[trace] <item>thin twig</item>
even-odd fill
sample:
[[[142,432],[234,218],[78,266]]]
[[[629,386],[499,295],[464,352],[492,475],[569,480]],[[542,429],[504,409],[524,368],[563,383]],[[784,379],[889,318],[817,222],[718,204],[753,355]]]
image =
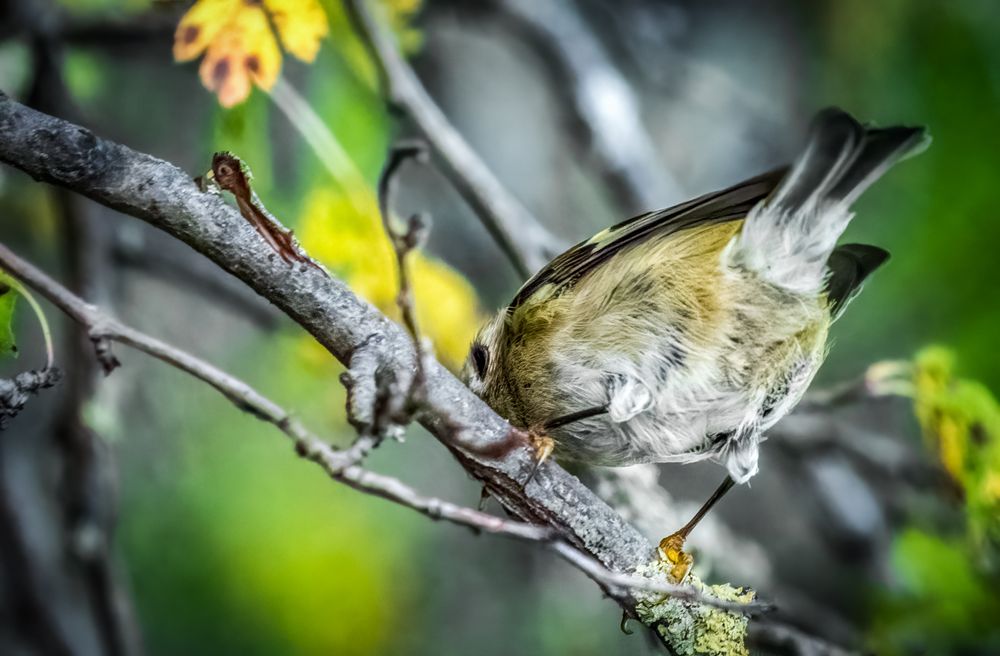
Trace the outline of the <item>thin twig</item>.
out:
[[[911,392],[911,384],[912,371],[909,362],[885,360],[871,363],[862,375],[833,385],[808,391],[795,409],[796,414],[818,413],[874,399],[882,399],[896,395],[908,396]]]
[[[391,33],[384,26],[384,22],[373,13],[378,9],[366,0],[350,0],[347,4],[354,19],[359,34],[369,51],[381,75],[387,100],[392,106],[402,109],[411,118],[443,163],[443,170],[489,231],[522,277],[526,278],[539,269],[560,250],[559,243],[496,178],[452,125],[431,98],[399,50]]]
[[[368,190],[367,180],[336,136],[310,105],[289,82],[279,76],[270,92],[271,98],[308,145],[342,191],[350,204],[360,214],[366,213],[367,209],[358,197],[358,190]]]
[[[0,264],[11,274],[46,298],[71,318],[88,330],[92,338],[113,341],[128,345],[208,383],[241,409],[277,427],[292,440],[299,455],[318,464],[332,477],[358,490],[404,505],[435,519],[442,519],[479,530],[533,540],[549,540],[553,534],[550,528],[505,520],[442,500],[423,496],[399,480],[369,471],[350,463],[356,456],[348,451],[338,451],[313,434],[281,407],[245,383],[211,364],[124,324],[81,299],[47,275],[0,244]],[[108,354],[98,354],[98,358],[106,358]]]
[[[559,539],[551,527],[507,520],[436,498],[423,496],[398,479],[367,470],[353,463],[359,456],[349,450],[339,451],[313,434],[285,410],[247,384],[211,364],[124,324],[81,299],[47,275],[0,244],[0,264],[11,274],[32,288],[89,331],[90,335],[125,344],[173,366],[214,387],[239,408],[277,427],[292,440],[299,455],[319,465],[332,478],[362,492],[383,498],[413,509],[433,519],[441,519],[477,530],[509,536],[529,541],[550,543],[556,553],[595,580],[609,588],[658,593],[718,608],[747,613],[767,610],[767,605],[756,602],[741,604],[725,601],[704,594],[690,586],[675,585],[611,571],[591,556]]]
[[[403,163],[411,159],[425,163],[428,157],[427,147],[424,142],[411,141],[398,143],[392,147],[378,182],[378,201],[384,229],[395,253],[399,288],[396,301],[404,324],[411,336],[417,353],[416,372],[410,387],[407,405],[412,406],[420,402],[425,382],[425,362],[429,353],[416,320],[412,285],[410,281],[408,255],[425,241],[428,228],[426,218],[419,214],[411,214],[405,229],[401,230],[393,225],[392,208],[397,174]]]
[[[188,173],[171,164],[98,136],[83,127],[33,110],[0,93],[0,159],[32,175],[35,179],[61,186],[142,220],[191,246],[273,303],[317,339],[339,361],[352,367],[367,345],[378,343],[371,356],[373,370],[411,371],[414,365],[412,339],[405,330],[353,294],[341,280],[306,267],[293,270],[280,260],[238,212],[217,195],[200,192]],[[547,527],[612,571],[629,572],[647,563],[655,552],[647,539],[555,462],[540,471],[530,486],[520,485],[535,459],[511,440],[511,427],[433,358],[428,364],[425,407],[415,418],[449,449],[467,472],[484,483],[507,512],[527,523]],[[634,599],[608,586],[609,595],[625,609],[634,608]],[[461,421],[463,441],[475,448],[454,447],[455,421]]]
[[[594,558],[564,542],[554,542],[551,548],[565,560],[588,575],[596,581],[609,588],[617,588],[624,591],[641,591],[659,593],[672,598],[748,615],[770,612],[773,608],[772,604],[760,601],[742,602],[734,602],[707,595],[689,585],[674,584],[664,581],[657,581],[640,576],[610,571]]]

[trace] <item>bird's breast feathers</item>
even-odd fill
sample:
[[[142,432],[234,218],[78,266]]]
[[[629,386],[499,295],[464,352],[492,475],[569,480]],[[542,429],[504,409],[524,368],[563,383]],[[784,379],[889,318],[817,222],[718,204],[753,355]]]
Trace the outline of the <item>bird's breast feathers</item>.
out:
[[[563,457],[610,465],[654,461],[689,460],[715,456],[713,439],[738,430],[755,431],[779,418],[802,393],[822,360],[827,314],[819,297],[797,297],[767,284],[753,274],[726,264],[726,247],[739,232],[739,221],[687,230],[633,247],[647,251],[614,258],[590,273],[558,297],[528,298],[507,318],[505,341],[511,418],[532,426],[584,408],[608,405],[608,415],[572,424],[556,434]],[[534,294],[545,295],[546,289],[539,287]]]

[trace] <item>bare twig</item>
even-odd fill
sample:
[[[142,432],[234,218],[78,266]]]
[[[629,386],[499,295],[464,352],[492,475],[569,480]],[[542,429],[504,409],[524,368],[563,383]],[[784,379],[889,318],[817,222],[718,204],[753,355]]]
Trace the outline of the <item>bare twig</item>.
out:
[[[400,480],[364,469],[355,463],[363,457],[358,444],[344,451],[336,450],[311,432],[285,410],[244,382],[200,359],[124,324],[82,300],[50,277],[0,244],[0,264],[25,284],[34,289],[94,335],[125,344],[163,361],[211,385],[241,409],[277,427],[292,440],[299,455],[319,465],[330,477],[364,493],[380,497],[410,508],[433,519],[441,519],[480,531],[509,536],[533,542],[548,542],[557,554],[598,582],[624,595],[637,590],[664,594],[676,598],[743,613],[765,611],[769,606],[760,603],[742,604],[729,602],[706,595],[689,586],[675,585],[611,571],[594,558],[560,539],[553,527],[507,520],[436,498],[423,496]]]
[[[0,265],[24,283],[37,291],[87,330],[93,339],[123,343],[175,367],[211,385],[239,408],[277,427],[292,440],[299,455],[318,464],[333,478],[361,491],[404,505],[435,519],[441,519],[487,532],[507,535],[530,540],[549,540],[553,534],[551,528],[505,520],[438,499],[422,496],[401,481],[363,469],[353,464],[359,456],[350,450],[339,452],[313,434],[285,410],[247,384],[211,364],[122,323],[82,300],[50,277],[0,244]],[[107,353],[97,353],[99,359],[108,357]]]
[[[796,414],[819,413],[869,400],[882,399],[897,395],[908,396],[912,394],[912,370],[909,362],[887,360],[876,362],[868,366],[863,375],[823,388],[813,389],[807,392],[795,410]]]
[[[853,379],[847,380],[828,386],[809,390],[793,411],[798,414],[824,413],[836,408],[850,405],[876,397],[866,375],[862,375]]]
[[[117,517],[116,472],[110,447],[84,417],[93,400],[99,380],[97,365],[89,355],[87,335],[72,329],[62,335],[60,352],[67,380],[42,431],[48,437],[27,450],[30,459],[51,466],[58,472],[54,489],[51,478],[40,470],[30,476],[45,487],[28,502],[22,498],[26,488],[14,482],[3,492],[15,499],[6,530],[20,535],[13,540],[16,550],[28,546],[21,566],[34,570],[44,583],[41,592],[51,610],[24,620],[25,626],[34,626],[29,640],[38,641],[41,633],[60,633],[60,639],[84,651],[94,651],[90,639],[102,645],[98,650],[122,656],[144,653],[141,630],[115,548],[113,536]],[[114,227],[90,214],[92,209],[77,195],[59,188],[51,193],[58,223],[57,239],[67,270],[79,292],[91,298],[102,298],[109,292],[104,275],[108,267],[107,238]],[[34,75],[29,98],[34,107],[71,116],[78,115],[65,80],[65,44],[56,36],[64,17],[41,10],[27,29],[31,35]],[[32,538],[29,523],[44,525],[55,544],[42,549]],[[42,552],[54,548],[61,555],[58,566]],[[83,613],[71,601],[84,594]]]
[[[638,590],[657,593],[673,598],[749,615],[770,612],[774,606],[768,602],[754,601],[745,603],[728,601],[707,595],[688,585],[673,584],[665,581],[656,581],[640,576],[610,571],[592,557],[576,549],[564,542],[554,542],[551,548],[565,560],[607,588],[616,588],[623,592]]]
[[[643,124],[638,97],[572,4],[555,0],[493,0],[495,4],[539,55],[539,61],[549,73],[555,90],[561,94],[559,107],[565,113],[570,130],[622,210],[636,212],[670,205],[687,197],[682,186],[659,161],[653,147],[654,141]]]
[[[394,43],[394,38],[374,12],[376,8],[366,0],[351,0],[347,4],[353,16],[359,33],[368,48],[384,82],[384,91],[390,104],[404,110],[415,123],[443,163],[443,169],[463,197],[472,207],[522,277],[526,278],[540,268],[560,250],[559,243],[496,178],[451,124],[431,98]]]
[[[410,385],[407,406],[419,404],[423,394],[425,361],[429,357],[428,348],[419,330],[415,315],[413,291],[409,275],[408,255],[425,241],[428,228],[426,219],[420,214],[411,215],[403,231],[393,225],[392,210],[396,174],[404,162],[410,159],[425,162],[428,156],[426,143],[420,142],[402,142],[390,149],[390,153],[379,179],[378,190],[378,201],[384,229],[396,256],[398,284],[397,304],[405,326],[412,337],[417,354],[416,373]]]
[[[358,198],[357,190],[367,189],[368,185],[365,177],[332,131],[314,110],[306,99],[299,94],[292,85],[283,78],[279,76],[270,92],[270,96],[277,106],[285,115],[292,127],[298,130],[304,141],[313,151],[317,158],[343,192],[347,200],[359,214],[366,214],[367,208]]]

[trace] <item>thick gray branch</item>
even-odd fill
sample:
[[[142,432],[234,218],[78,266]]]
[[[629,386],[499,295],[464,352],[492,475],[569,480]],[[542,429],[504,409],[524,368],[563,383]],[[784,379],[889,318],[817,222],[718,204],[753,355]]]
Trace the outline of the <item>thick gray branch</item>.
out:
[[[22,259],[0,242],[0,267],[37,291],[87,330],[94,343],[98,358],[113,358],[106,340],[124,343],[210,384],[238,407],[276,426],[292,440],[299,455],[319,465],[332,478],[362,492],[383,498],[413,509],[433,519],[441,519],[480,531],[511,536],[524,540],[549,544],[556,553],[623,599],[631,589],[659,592],[676,598],[742,612],[766,609],[764,605],[727,602],[706,595],[691,587],[650,580],[609,570],[591,556],[559,539],[559,533],[546,525],[506,520],[436,498],[422,496],[400,480],[363,469],[357,463],[366,456],[370,436],[362,432],[354,446],[340,452],[309,431],[288,412],[241,380],[182,350],[126,325],[78,297],[30,263]],[[372,341],[355,351],[350,388],[360,387],[371,363]],[[58,370],[39,373],[22,374],[15,382],[25,388],[50,386],[58,377]],[[3,401],[4,381],[0,381],[0,402]]]
[[[354,351],[377,336],[382,365],[403,372],[412,372],[416,363],[412,340],[400,327],[353,294],[342,282],[306,265],[291,266],[282,261],[243,218],[219,196],[200,192],[188,174],[171,164],[98,137],[86,129],[27,108],[0,93],[0,159],[39,179],[76,191],[103,204],[139,218],[189,244],[250,286],[306,329],[339,360],[349,365]],[[553,463],[545,463],[526,490],[521,486],[533,464],[528,448],[516,448],[511,427],[438,363],[430,362],[426,374],[426,408],[417,419],[452,450],[466,469],[479,478],[510,513],[526,521],[547,524],[615,571],[628,572],[653,557],[651,544],[572,476]],[[467,448],[458,450],[453,440],[456,423],[459,427],[458,441]]]
[[[505,520],[435,498],[424,497],[399,480],[363,469],[356,464],[364,456],[353,448],[339,452],[315,435],[283,408],[241,380],[184,351],[124,324],[80,298],[0,243],[0,267],[37,291],[86,329],[95,346],[98,359],[113,358],[105,341],[114,341],[130,346],[193,376],[212,386],[238,407],[277,427],[291,439],[299,455],[321,466],[327,474],[355,489],[414,509],[434,519],[441,519],[487,532],[505,534],[527,540],[549,541],[552,535],[548,527]],[[36,377],[43,381],[35,384],[35,388],[51,386],[59,376]],[[0,406],[4,398],[4,381],[0,379]],[[15,382],[20,383],[30,374],[21,374]],[[58,370],[47,370],[58,375]]]

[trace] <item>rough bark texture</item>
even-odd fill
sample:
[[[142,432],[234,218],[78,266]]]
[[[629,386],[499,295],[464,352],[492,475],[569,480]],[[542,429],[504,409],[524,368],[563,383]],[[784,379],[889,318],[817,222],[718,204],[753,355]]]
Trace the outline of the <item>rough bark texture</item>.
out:
[[[167,162],[98,137],[86,129],[23,106],[0,92],[0,159],[40,180],[73,190],[107,206],[143,220],[190,245],[255,290],[306,329],[341,362],[348,364],[359,349],[376,351],[383,366],[411,376],[415,360],[412,340],[400,327],[351,292],[345,284],[308,265],[284,263],[241,216],[218,195],[201,192],[188,173]],[[417,419],[451,449],[469,472],[478,477],[510,512],[524,520],[551,524],[614,571],[629,571],[653,557],[650,543],[571,475],[553,463],[545,463],[525,490],[521,486],[532,466],[531,454],[512,438],[511,427],[435,361],[427,369],[427,408]],[[455,449],[455,424],[462,445],[468,448]]]

